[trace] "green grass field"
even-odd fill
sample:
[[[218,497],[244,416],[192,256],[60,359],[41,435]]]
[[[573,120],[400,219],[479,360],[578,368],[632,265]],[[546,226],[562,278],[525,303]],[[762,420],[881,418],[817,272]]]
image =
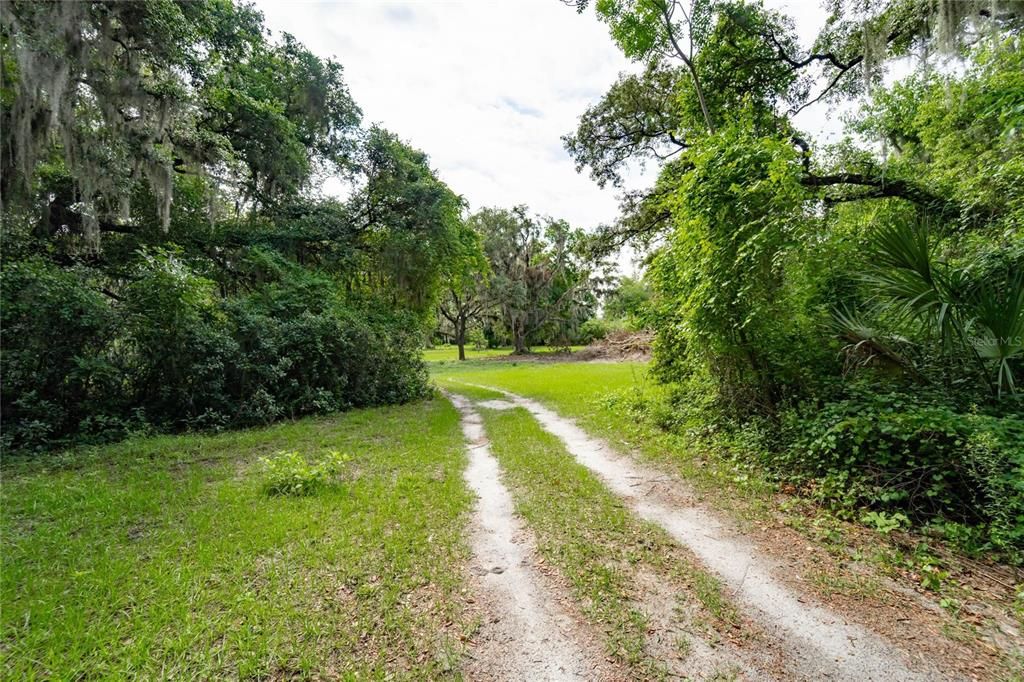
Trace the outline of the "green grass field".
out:
[[[2,462],[3,551],[0,670],[4,679],[365,677],[457,675],[463,636],[474,627],[463,617],[461,567],[468,553],[463,534],[471,497],[463,482],[464,445],[456,411],[443,399],[397,407],[366,410],[227,434],[138,438],[118,444]],[[661,533],[629,517],[605,488],[519,410],[512,413],[486,412],[496,454],[507,469],[521,513],[539,537],[542,552],[563,572],[581,603],[608,638],[609,652],[618,659],[653,673],[653,662],[643,652],[643,618],[627,599],[628,566],[637,562],[659,564],[652,548],[667,547]],[[629,439],[630,419],[607,405],[606,396],[645,384],[646,367],[640,363],[559,363],[478,358],[462,363],[446,360],[449,348],[432,350],[431,368],[438,385],[480,399],[498,397],[494,392],[462,385],[461,381],[485,383],[541,399],[603,435]],[[266,475],[260,457],[296,450],[314,462],[333,449],[353,455],[336,483],[308,497],[269,496],[263,489]]]
[[[481,622],[466,605],[467,522],[473,498],[462,477],[468,457],[457,411],[443,398],[398,407],[370,409],[225,434],[137,438],[118,444],[1,462],[0,679],[419,679],[458,678],[467,643]],[[644,679],[664,675],[664,651],[652,653],[649,622],[637,589],[645,575],[687,602],[686,617],[673,624],[682,650],[693,632],[743,634],[742,618],[717,581],[659,529],[635,517],[523,409],[499,411],[481,407],[488,439],[516,505],[548,566],[560,574],[578,608],[604,640],[610,657]],[[656,398],[663,389],[650,380],[646,363],[584,363],[476,358],[465,362],[437,360],[429,365],[436,385],[478,401],[502,397],[487,385],[539,400],[615,446],[679,472],[709,504],[751,519],[764,517],[775,489],[754,471],[641,419],[632,407],[637,393]],[[315,494],[299,497],[268,495],[262,458],[292,450],[315,462],[334,450],[352,455],[339,475]]]
[[[439,363],[458,362],[458,347],[453,345],[445,345],[423,350],[423,359],[429,363]],[[490,358],[510,358],[512,351],[512,347],[498,348],[491,348],[478,350],[469,346],[465,346],[466,362]],[[541,346],[531,349],[531,354],[538,355],[548,355],[561,351],[552,347]],[[581,346],[572,346],[569,351],[574,352],[584,347]]]
[[[2,664],[3,679],[275,679],[312,676],[334,678],[402,676],[433,679],[454,671],[459,659],[461,563],[468,552],[461,536],[471,497],[463,482],[464,446],[456,412],[444,399],[391,408],[355,411],[342,415],[208,437],[190,436],[137,439],[113,446],[3,463]],[[264,493],[260,456],[292,449],[314,459],[333,449],[352,454],[339,482],[310,497],[271,497]]]
[[[774,488],[754,471],[723,459],[702,447],[695,447],[693,439],[657,428],[649,419],[641,419],[629,408],[629,399],[639,394],[655,398],[662,395],[666,388],[648,376],[648,362],[496,362],[468,360],[431,366],[432,375],[439,386],[466,393],[472,390],[465,383],[491,386],[541,401],[563,415],[575,419],[586,431],[604,439],[624,452],[634,452],[661,465],[675,469],[698,488],[711,494],[709,500],[720,507],[740,512],[745,516],[758,516],[766,511]],[[716,494],[727,489],[731,495]]]

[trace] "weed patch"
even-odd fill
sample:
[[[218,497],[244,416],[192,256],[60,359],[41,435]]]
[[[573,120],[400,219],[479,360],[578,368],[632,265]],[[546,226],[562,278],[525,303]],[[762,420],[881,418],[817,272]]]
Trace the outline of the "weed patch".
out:
[[[297,497],[315,494],[331,483],[334,478],[340,474],[343,465],[351,459],[350,455],[340,453],[332,450],[318,462],[311,463],[297,451],[279,453],[271,458],[260,458],[264,471],[263,491],[269,495],[293,496]]]

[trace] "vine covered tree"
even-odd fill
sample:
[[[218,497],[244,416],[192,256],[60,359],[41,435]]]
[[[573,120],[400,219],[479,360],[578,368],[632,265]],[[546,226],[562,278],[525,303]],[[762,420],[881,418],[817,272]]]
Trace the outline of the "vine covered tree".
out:
[[[628,242],[646,251],[652,295],[647,320],[656,328],[655,369],[681,395],[672,404],[694,418],[747,432],[740,440],[763,442],[761,458],[784,477],[821,479],[864,504],[969,524],[981,519],[1002,546],[1023,541],[1024,499],[1004,485],[1020,476],[1018,452],[1024,451],[1020,382],[1024,350],[1019,343],[1024,320],[1022,170],[1024,5],[1013,1],[904,0],[828,1],[829,15],[811,46],[801,45],[790,17],[748,0],[598,0],[592,7],[625,55],[643,65],[638,73],[621,76],[601,100],[583,112],[576,131],[564,138],[568,152],[598,183],[619,186],[627,163],[657,163],[659,174],[651,189],[623,193],[620,219],[600,232],[600,242],[608,251]],[[845,139],[824,146],[796,124],[801,110],[841,104],[852,108]],[[894,84],[884,76],[895,58],[912,72]],[[589,1],[569,2],[587,12]]]

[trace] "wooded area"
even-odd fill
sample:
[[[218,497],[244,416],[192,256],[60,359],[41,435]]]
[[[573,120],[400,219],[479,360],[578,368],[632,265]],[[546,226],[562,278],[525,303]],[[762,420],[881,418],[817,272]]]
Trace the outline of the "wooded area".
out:
[[[3,201],[5,225],[3,326],[5,443],[18,449],[114,439],[151,428],[215,428],[265,423],[281,418],[412,399],[427,394],[427,379],[417,352],[432,330],[442,294],[441,319],[452,321],[456,338],[466,339],[467,319],[479,317],[477,288],[487,285],[489,305],[501,308],[494,322],[520,353],[538,339],[566,343],[596,310],[595,288],[582,246],[583,234],[563,221],[530,216],[527,208],[486,209],[466,219],[463,199],[438,179],[424,154],[381,127],[360,128],[361,112],[346,88],[341,64],[316,56],[286,33],[278,43],[269,39],[257,10],[229,3],[22,3],[4,7]],[[319,195],[325,177],[343,178],[349,198],[340,200]]]
[[[462,62],[441,60],[438,35],[491,36],[479,27],[529,11],[520,5],[307,4],[311,21],[351,19],[350,36],[375,21],[416,46],[438,79],[458,80],[460,96],[420,102],[391,80],[413,71],[407,59],[382,82],[431,127],[475,108],[498,128],[517,120],[554,168],[621,201],[615,221],[580,225],[579,198],[538,169],[505,206],[476,205],[444,180],[482,178],[506,191],[513,163],[457,135],[425,142],[439,166],[400,131],[369,123],[354,98],[360,56],[376,63],[385,41],[346,42],[335,24],[299,32],[310,47],[337,44],[338,58],[308,47],[243,0],[11,1],[0,3],[0,375],[0,536],[0,677],[15,679],[930,679],[1018,679],[1024,671],[1024,8],[1022,0],[825,0],[826,17],[816,36],[772,0],[564,0],[548,18],[560,45],[513,34],[520,71],[480,97]],[[509,96],[544,74],[522,50],[591,61],[578,21],[608,32],[620,74],[597,68],[602,89],[557,83],[559,116],[579,110],[575,128],[559,140],[540,109]],[[447,147],[478,159],[473,174],[454,171]],[[810,112],[839,132],[825,137]]]
[[[647,192],[626,194],[620,221],[600,234],[609,249],[628,242],[647,248],[647,281],[655,292],[648,319],[657,332],[655,370],[677,393],[669,405],[655,408],[671,430],[716,434],[741,462],[756,462],[840,509],[870,505],[889,523],[932,522],[938,534],[962,539],[975,549],[1021,547],[1024,540],[1024,403],[1016,386],[1024,361],[1024,63],[1022,3],[897,0],[869,3],[830,1],[831,14],[810,51],[800,50],[792,18],[754,3],[634,0],[594,5],[624,54],[645,65],[640,75],[624,75],[581,119],[565,146],[598,183],[618,185],[625,164],[640,160],[661,164],[657,184]],[[845,138],[831,145],[813,144],[794,121],[795,114],[817,103],[864,102],[847,118]],[[908,76],[886,83],[884,70],[899,60]]]

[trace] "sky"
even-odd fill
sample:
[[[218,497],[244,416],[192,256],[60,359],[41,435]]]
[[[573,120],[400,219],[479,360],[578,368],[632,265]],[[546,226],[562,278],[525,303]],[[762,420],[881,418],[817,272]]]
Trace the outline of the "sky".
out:
[[[640,68],[623,57],[592,9],[581,14],[558,0],[506,0],[382,2],[378,0],[342,0],[332,1],[256,0],[269,28],[276,34],[290,32],[317,55],[335,58],[345,68],[345,79],[368,124],[377,122],[428,154],[441,179],[466,199],[472,211],[484,206],[509,207],[524,203],[538,214],[564,219],[585,230],[614,221],[618,213],[617,190],[599,188],[585,172],[578,174],[560,139],[575,129],[579,116],[605,93],[621,72],[635,72]],[[795,19],[802,43],[809,45],[826,16],[818,0],[770,0],[765,4],[785,11]],[[819,137],[832,137],[839,129],[824,104],[802,112],[797,125]],[[626,178],[627,189],[651,186],[657,169],[633,169]],[[632,270],[625,257],[622,269]]]

